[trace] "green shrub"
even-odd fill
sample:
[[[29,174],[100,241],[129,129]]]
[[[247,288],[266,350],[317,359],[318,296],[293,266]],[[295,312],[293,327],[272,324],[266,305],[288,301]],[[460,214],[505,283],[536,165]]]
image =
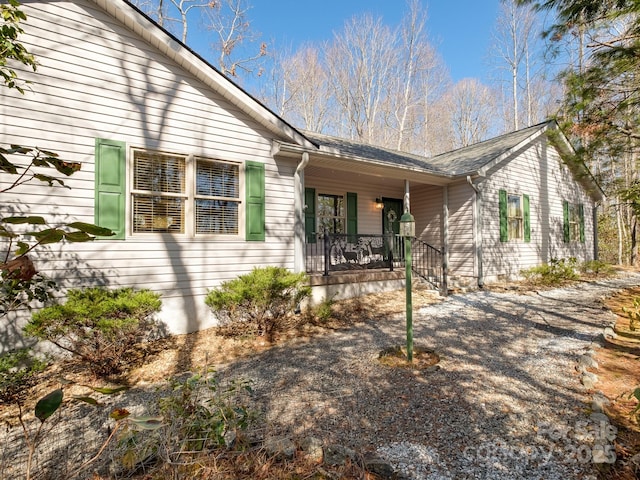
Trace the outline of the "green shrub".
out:
[[[548,263],[522,270],[521,273],[526,281],[534,285],[554,286],[561,285],[567,282],[576,280],[580,277],[576,274],[577,261],[574,257],[567,259],[553,259]]]
[[[134,469],[147,459],[152,458],[158,463],[172,464],[187,461],[198,452],[208,452],[221,448],[242,447],[244,434],[257,414],[245,406],[251,391],[250,382],[242,380],[233,380],[229,382],[222,382],[220,376],[212,370],[206,370],[201,374],[190,374],[186,379],[180,380],[171,379],[169,383],[170,394],[159,399],[151,409],[155,411],[155,416],[149,417],[132,418],[125,424],[125,430],[119,439],[115,455],[126,469]]]
[[[313,313],[317,320],[323,323],[329,320],[333,314],[333,306],[335,303],[334,297],[323,298],[323,300],[319,304],[314,307]]]
[[[249,334],[264,335],[271,339],[276,330],[282,329],[286,326],[288,318],[302,300],[308,297],[311,293],[311,289],[307,283],[307,276],[303,273],[295,274],[282,267],[268,266],[254,269],[251,273],[239,276],[235,279],[225,282],[218,288],[209,291],[204,302],[209,306],[224,327],[226,325],[225,333],[235,336]]]
[[[122,288],[111,290],[104,288],[87,288],[68,291],[66,303],[45,308],[35,313],[24,329],[26,335],[43,340],[47,340],[87,362],[90,370],[98,376],[104,376],[121,373],[136,356],[138,344],[159,333],[159,326],[152,316],[161,309],[160,295],[147,290],[137,291],[131,288]]]
[[[611,264],[598,260],[590,260],[581,263],[578,268],[579,268],[580,273],[588,275],[605,276],[609,276],[614,274],[615,270]]]
[[[28,347],[17,350],[0,355],[0,403],[10,403],[22,401],[27,390],[35,384],[37,380],[37,374],[43,371],[48,366],[46,362],[34,356]]]

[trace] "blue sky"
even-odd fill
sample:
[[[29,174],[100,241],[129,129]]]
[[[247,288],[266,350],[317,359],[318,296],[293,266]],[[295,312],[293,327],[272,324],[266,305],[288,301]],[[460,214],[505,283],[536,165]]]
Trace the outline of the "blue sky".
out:
[[[306,42],[318,42],[331,39],[334,31],[341,30],[345,21],[354,16],[368,12],[382,17],[386,25],[397,26],[406,8],[406,3],[402,0],[332,0],[316,1],[286,0],[250,0],[252,7],[249,14],[254,30],[261,32],[262,39],[269,43],[274,39],[277,45],[295,47]],[[486,78],[488,48],[499,5],[499,0],[422,0],[428,14],[427,29],[429,37],[449,68],[454,81],[469,77]]]

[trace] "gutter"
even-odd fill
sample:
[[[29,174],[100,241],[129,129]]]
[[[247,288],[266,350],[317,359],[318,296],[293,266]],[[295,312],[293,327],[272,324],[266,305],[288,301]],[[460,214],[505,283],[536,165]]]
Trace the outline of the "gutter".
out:
[[[305,211],[306,207],[305,202],[304,170],[309,162],[309,152],[302,152],[301,159],[298,164],[294,173],[294,266],[294,273],[305,272],[305,246],[306,244],[304,219],[305,221]]]
[[[473,182],[470,175],[467,175],[466,179],[468,183],[474,191],[473,212],[474,244],[474,250],[477,266],[477,282],[478,288],[482,289],[484,285],[483,258],[483,251],[482,218],[482,196],[477,184]]]

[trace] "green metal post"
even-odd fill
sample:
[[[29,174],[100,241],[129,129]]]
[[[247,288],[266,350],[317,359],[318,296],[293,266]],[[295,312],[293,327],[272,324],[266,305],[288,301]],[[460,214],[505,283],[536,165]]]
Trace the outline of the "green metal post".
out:
[[[406,322],[407,344],[407,358],[410,363],[413,359],[413,335],[412,312],[412,262],[411,237],[404,237],[405,249],[405,275],[406,297]]]

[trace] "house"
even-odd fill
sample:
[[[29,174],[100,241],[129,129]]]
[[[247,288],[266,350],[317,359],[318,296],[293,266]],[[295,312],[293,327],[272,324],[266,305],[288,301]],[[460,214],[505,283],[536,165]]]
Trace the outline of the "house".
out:
[[[175,333],[204,329],[214,322],[203,301],[208,289],[264,264],[312,273],[318,296],[402,287],[402,265],[403,257],[397,221],[408,206],[416,220],[415,256],[417,272],[436,284],[480,285],[484,282],[517,276],[520,270],[558,257],[594,258],[596,247],[595,210],[603,195],[584,166],[565,162],[572,149],[552,121],[430,159],[298,130],[273,113],[125,0],[23,0],[23,9],[28,16],[21,39],[38,61],[38,72],[21,71],[19,76],[31,82],[24,96],[2,87],[0,142],[42,147],[81,165],[81,170],[65,181],[70,189],[28,185],[3,194],[0,217],[26,211],[60,222],[83,221],[111,228],[117,235],[72,245],[52,245],[39,253],[37,268],[66,287],[94,284],[148,288],[163,294],[162,318]]]

